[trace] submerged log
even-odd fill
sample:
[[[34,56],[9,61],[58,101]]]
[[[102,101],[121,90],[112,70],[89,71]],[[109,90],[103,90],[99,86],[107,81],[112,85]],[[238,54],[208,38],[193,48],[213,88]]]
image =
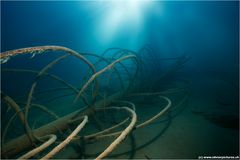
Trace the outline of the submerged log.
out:
[[[81,109],[78,110],[69,114],[58,119],[45,125],[33,130],[33,134],[37,137],[40,137],[48,135],[57,133],[59,131],[63,131],[68,129],[69,127],[69,122],[77,118],[78,119],[86,115],[88,116],[94,113],[94,109],[93,111],[91,106],[84,111]],[[3,145],[2,148],[2,154],[5,158],[9,158],[13,157],[22,151],[32,146],[32,144],[30,140],[26,134],[23,135],[18,137]],[[94,107],[100,107],[106,105],[108,105],[113,101],[122,97],[123,96],[123,92],[118,92],[111,96],[110,96],[104,100],[101,100],[96,103]],[[36,138],[35,141],[37,141]]]

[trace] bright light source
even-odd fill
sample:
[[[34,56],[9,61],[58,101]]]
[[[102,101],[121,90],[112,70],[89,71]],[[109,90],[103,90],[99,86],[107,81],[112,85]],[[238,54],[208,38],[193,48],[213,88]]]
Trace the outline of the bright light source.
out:
[[[101,32],[101,37],[102,41],[108,42],[112,40],[113,36],[114,37],[122,31],[125,30],[132,31],[134,31],[130,33],[138,32],[141,29],[143,21],[143,16],[146,5],[149,3],[149,0],[114,0],[110,1],[102,1],[108,6],[107,9],[103,12],[105,12],[105,14],[100,21],[101,21],[101,25],[99,27],[99,32]]]

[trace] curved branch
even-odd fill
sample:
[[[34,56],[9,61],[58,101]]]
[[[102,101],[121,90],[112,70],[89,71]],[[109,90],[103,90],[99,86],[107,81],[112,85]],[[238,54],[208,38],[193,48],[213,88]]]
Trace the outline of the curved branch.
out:
[[[17,103],[10,97],[5,94],[1,91],[0,90],[1,96],[1,98],[13,108],[17,114],[22,123],[24,124],[24,116],[23,112],[19,112],[21,111],[21,109]]]
[[[93,75],[91,77],[85,84],[80,91],[76,97],[74,101],[75,102],[76,102],[84,91],[92,81],[93,81],[100,75],[108,70],[112,69],[112,66],[113,68],[115,64],[120,63],[118,62],[125,60],[125,59],[134,58],[135,60],[136,56],[134,55],[129,55],[124,57],[123,57],[113,62],[104,68]]]
[[[135,129],[140,128],[151,123],[160,117],[168,111],[172,104],[170,99],[164,96],[160,96],[158,97],[162,98],[168,102],[168,103],[164,108],[163,110],[162,110],[154,116],[151,118],[140,124],[135,126]],[[116,132],[108,134],[102,135],[95,137],[93,138],[98,139],[108,137],[115,136],[121,134],[122,131],[117,131],[119,132]]]
[[[70,142],[81,130],[85,125],[87,123],[88,119],[88,117],[86,116],[84,116],[84,119],[72,133],[61,143],[57,146],[51,151],[48,154],[41,158],[41,160],[46,160],[52,157],[57,153],[69,143],[70,143]]]
[[[3,132],[2,137],[2,146],[5,142],[6,136],[8,132],[8,129],[16,116],[18,113],[19,112],[23,113],[22,109],[21,109],[13,115],[9,120],[6,126],[6,127]],[[60,117],[58,116],[53,112],[48,110],[45,106],[38,104],[32,104],[30,105],[38,108],[49,114],[55,118],[56,119],[57,119]]]
[[[135,124],[137,120],[137,116],[135,112],[131,109],[127,107],[115,107],[113,108],[120,109],[124,109],[129,112],[130,112],[132,117],[131,122],[127,128],[123,131],[121,132],[120,136],[111,143],[107,148],[107,149],[103,150],[105,151],[103,152],[95,159],[98,160],[102,159],[111,153],[125,138],[132,130],[133,129]]]
[[[41,138],[48,138],[50,139],[38,147],[30,151],[22,156],[18,158],[18,160],[31,158],[33,156],[37,154],[49,146],[56,141],[57,137],[56,135],[50,134],[52,135],[48,135],[44,137]]]

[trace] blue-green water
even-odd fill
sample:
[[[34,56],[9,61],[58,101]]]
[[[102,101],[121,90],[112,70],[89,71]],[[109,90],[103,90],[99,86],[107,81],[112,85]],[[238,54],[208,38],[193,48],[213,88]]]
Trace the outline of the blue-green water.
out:
[[[2,117],[1,121],[2,147],[2,158],[18,158],[35,146],[31,146],[12,155],[3,149],[7,143],[27,132],[17,116],[9,127],[7,134],[5,132],[8,123],[15,112],[4,98],[10,97],[19,105],[24,115],[27,101],[33,83],[37,82],[30,104],[40,104],[58,116],[62,117],[86,106],[88,107],[126,106],[121,100],[131,102],[135,104],[138,120],[136,126],[155,115],[168,103],[157,95],[165,96],[171,100],[172,105],[168,112],[152,123],[142,128],[134,130],[107,158],[142,158],[146,159],[159,158],[198,158],[198,156],[239,156],[239,1],[165,1],[125,0],[109,1],[98,1],[1,1],[1,52],[27,47],[44,46],[62,46],[72,49],[85,57],[95,68],[97,72],[118,59],[130,54],[136,56],[137,61],[133,58],[125,59],[97,77],[97,81],[91,82],[77,102],[73,102],[77,94],[94,73],[86,63],[72,54],[47,70],[43,77],[36,77],[39,72],[50,63],[67,52],[61,51],[48,51],[38,54],[34,52],[10,57],[6,63],[1,64],[1,112]],[[98,140],[84,141],[80,139],[72,142],[53,158],[73,158],[78,159],[95,158],[117,137],[111,137]],[[119,123],[129,115],[124,112],[118,112],[105,110],[89,116],[89,121],[79,135],[83,136],[100,131]],[[33,130],[55,120],[52,115],[38,108],[29,110],[28,122]],[[124,93],[111,104],[103,103],[99,106],[95,102],[103,101],[120,92]],[[63,141],[71,132],[65,129],[55,133],[58,137],[57,141]],[[50,151],[58,143],[54,144],[32,158],[40,158]],[[68,127],[72,132],[76,127],[77,123],[71,123]],[[119,131],[127,127],[128,123],[112,131]],[[148,96],[136,95],[140,93],[156,93]],[[39,145],[43,142],[37,141],[35,145]]]

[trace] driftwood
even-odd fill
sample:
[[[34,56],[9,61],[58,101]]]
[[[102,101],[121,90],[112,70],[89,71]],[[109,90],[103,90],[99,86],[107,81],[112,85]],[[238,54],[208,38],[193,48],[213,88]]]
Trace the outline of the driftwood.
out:
[[[97,160],[101,159],[105,157],[111,153],[125,138],[131,131],[134,127],[137,120],[137,116],[134,110],[131,109],[127,107],[110,107],[112,108],[120,110],[123,109],[131,113],[132,118],[131,122],[125,130],[121,132],[121,133],[118,138],[111,143],[108,148],[104,150],[96,159]]]
[[[34,135],[38,137],[42,137],[46,135],[53,134],[59,131],[59,130],[63,131],[69,128],[69,124],[68,122],[72,121],[76,118],[83,117],[84,115],[88,115],[88,116],[94,113],[93,110],[88,108],[87,110],[82,112],[82,109],[80,109],[76,111],[58,119],[41,127],[36,129],[32,131]],[[23,135],[3,145],[5,146],[2,147],[2,154],[7,157],[11,157],[28,148],[32,146],[31,142],[26,134]],[[121,92],[113,95],[104,100],[99,101],[95,106],[97,107],[99,106],[108,105],[113,101],[123,96],[123,93]]]
[[[86,116],[84,116],[83,120],[73,132],[62,142],[52,150],[46,155],[42,158],[41,159],[41,160],[45,160],[50,158],[52,157],[62,149],[68,144],[69,144],[72,139],[79,133],[86,124],[88,121],[88,117]]]
[[[26,159],[30,158],[35,155],[37,154],[49,146],[56,141],[57,138],[56,135],[50,134],[52,135],[48,135],[45,137],[43,138],[49,138],[49,140],[45,142],[40,146],[30,151],[22,156],[18,158],[18,160],[22,159]]]
[[[144,82],[137,79],[146,74],[142,74],[146,66],[142,66],[138,63],[144,61],[144,59],[138,57],[137,53],[129,50],[116,48],[111,48],[105,51],[100,57],[93,54],[86,53],[81,54],[68,48],[59,46],[39,46],[7,51],[0,54],[1,63],[7,63],[10,58],[18,55],[27,54],[41,54],[46,52],[61,51],[68,53],[55,59],[39,71],[14,69],[6,69],[2,71],[15,72],[25,72],[37,74],[27,95],[27,99],[23,111],[14,100],[1,92],[2,97],[9,106],[15,110],[15,117],[17,114],[25,129],[25,134],[10,140],[6,143],[2,143],[2,148],[1,152],[4,158],[11,158],[15,157],[21,152],[34,148],[19,158],[30,158],[42,151],[53,143],[57,143],[55,134],[69,131],[72,124],[79,123],[78,127],[63,141],[41,159],[48,159],[52,157],[63,148],[71,141],[91,140],[95,140],[106,137],[119,136],[95,159],[102,159],[109,155],[125,138],[131,131],[148,125],[159,118],[163,115],[168,112],[172,105],[171,100],[167,97],[161,95],[177,92],[181,92],[186,88],[175,88],[165,91],[150,93],[148,91],[145,93],[135,93],[138,89],[137,87],[141,88]],[[75,97],[72,104],[76,104],[81,97],[86,106],[82,106],[77,110],[69,114],[62,117],[59,117],[54,121],[35,129],[30,128],[28,120],[28,117],[30,106],[37,105],[32,103],[33,94],[37,94],[34,91],[39,79],[43,76],[48,76],[60,82],[67,87],[63,88],[54,88],[50,90],[42,91],[39,93],[47,93],[48,91],[68,88],[72,90]],[[52,67],[60,61],[72,55],[76,57],[87,64],[89,70],[83,79],[83,84],[80,89],[71,85],[60,78],[46,71]],[[87,122],[88,117],[92,116],[98,126],[102,126],[101,122],[95,115],[98,111],[103,110],[104,111],[108,109],[124,110],[132,114],[130,116],[119,123],[106,129],[90,135],[85,135],[81,137],[77,136],[78,132],[84,127]],[[135,104],[129,101],[123,100],[125,97],[140,96],[152,96],[156,95],[161,99],[167,102],[166,106],[151,118],[140,124],[137,124],[137,116],[135,111],[136,107]],[[110,92],[110,96],[100,93],[100,87],[99,80],[102,75],[109,74],[104,80],[109,88],[110,86],[110,82],[113,71],[115,72],[119,81],[121,88],[117,93]],[[94,56],[99,59],[97,63],[104,61],[108,65],[97,71],[94,64],[84,57],[83,55]],[[109,133],[110,132],[122,125],[130,119],[132,120],[126,129],[120,131]],[[129,63],[125,64],[121,62],[129,59],[131,59],[134,64]],[[116,52],[109,58],[103,57],[111,52],[110,51]],[[176,66],[182,65],[185,61],[180,61],[179,59]],[[35,143],[43,142],[42,143],[43,144],[36,148]],[[49,137],[48,141],[44,142],[43,137]],[[145,84],[150,86],[155,85],[154,79],[151,84]],[[127,87],[123,86],[126,79],[128,83]],[[92,97],[92,102],[89,104],[88,97]],[[174,66],[171,72],[177,70]],[[161,76],[157,77],[157,81],[162,78]],[[110,104],[118,104],[115,106],[110,106]],[[148,77],[144,76],[150,80],[152,76]],[[97,101],[97,97],[103,98]],[[123,76],[127,77],[124,82]],[[91,84],[93,84],[91,89],[89,89]],[[46,108],[43,110],[49,112]],[[7,126],[11,124],[11,120]]]

